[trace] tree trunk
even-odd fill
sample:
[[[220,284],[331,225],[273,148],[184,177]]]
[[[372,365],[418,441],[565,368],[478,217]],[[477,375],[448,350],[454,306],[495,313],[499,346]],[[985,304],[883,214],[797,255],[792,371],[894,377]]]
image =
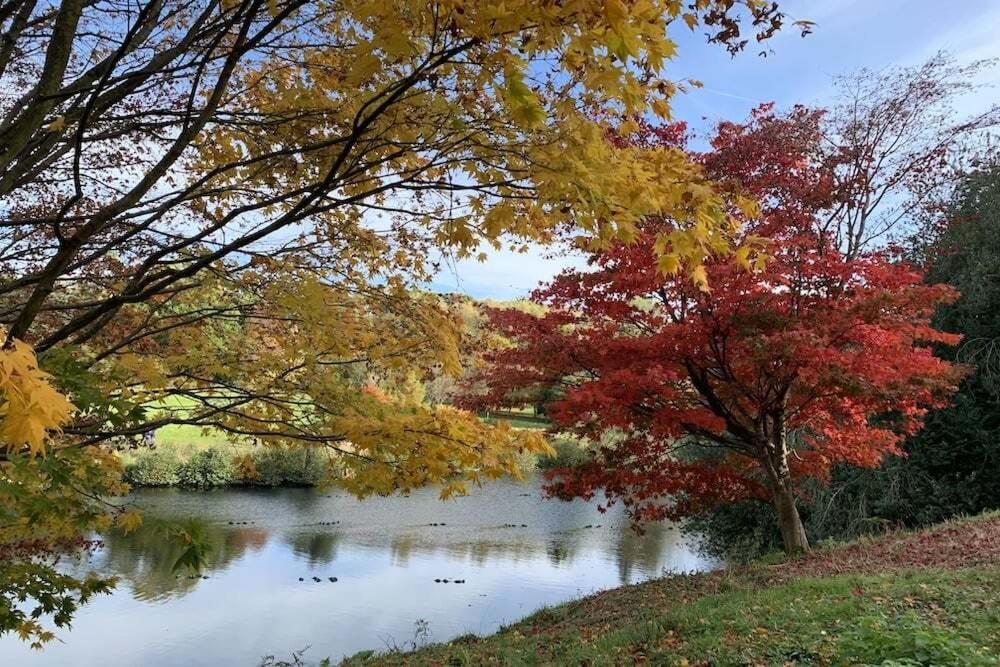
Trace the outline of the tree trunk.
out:
[[[790,554],[808,551],[809,547],[808,539],[797,508],[796,501],[788,479],[778,479],[775,485],[773,499],[774,504],[777,511],[779,524],[783,539],[785,552]]]
[[[773,501],[777,514],[786,553],[791,554],[809,551],[809,542],[797,508],[788,461],[787,426],[785,420],[783,398],[780,407],[767,414],[759,426],[759,437],[764,441],[763,450],[763,462],[771,484]]]

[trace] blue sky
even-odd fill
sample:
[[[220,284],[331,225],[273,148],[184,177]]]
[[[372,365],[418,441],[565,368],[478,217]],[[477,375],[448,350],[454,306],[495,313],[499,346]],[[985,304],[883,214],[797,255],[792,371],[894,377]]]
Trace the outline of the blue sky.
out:
[[[696,132],[709,129],[720,119],[743,119],[753,106],[771,100],[784,107],[798,102],[821,107],[832,98],[831,77],[865,67],[878,70],[896,65],[917,66],[939,50],[946,50],[961,62],[1000,56],[1000,0],[813,0],[778,0],[790,20],[807,19],[817,22],[813,34],[803,39],[791,25],[768,42],[769,56],[760,57],[754,43],[733,59],[723,48],[705,43],[702,32],[678,31],[679,55],[666,72],[673,79],[692,77],[703,82],[704,86],[674,99],[674,116],[687,122]],[[580,263],[572,257],[549,257],[544,249],[534,248],[527,253],[491,252],[487,262],[463,261],[444,268],[433,285],[436,291],[465,293],[482,298],[506,299],[524,297],[540,282],[547,280],[564,267]],[[999,88],[984,90],[959,102],[959,111],[971,113],[994,102]],[[1000,85],[1000,67],[996,67],[983,82]]]

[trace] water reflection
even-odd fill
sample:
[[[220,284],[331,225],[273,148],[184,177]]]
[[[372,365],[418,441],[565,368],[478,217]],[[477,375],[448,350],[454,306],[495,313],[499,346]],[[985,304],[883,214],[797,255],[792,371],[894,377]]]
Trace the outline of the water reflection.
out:
[[[337,546],[341,536],[336,533],[310,531],[294,534],[286,538],[285,542],[290,546],[295,554],[305,559],[309,565],[317,565],[332,562],[337,556]]]
[[[467,632],[488,633],[541,607],[600,589],[657,576],[665,570],[691,570],[707,567],[670,526],[653,526],[638,536],[615,511],[600,516],[588,503],[542,501],[534,480],[527,485],[499,481],[455,502],[441,503],[433,492],[359,502],[344,494],[301,489],[273,490],[230,490],[201,493],[167,490],[144,491],[133,498],[146,510],[146,525],[129,535],[109,534],[101,551],[73,568],[117,574],[121,583],[113,595],[96,600],[79,612],[72,631],[58,633],[63,642],[33,654],[11,639],[0,640],[0,664],[36,665],[179,665],[254,664],[263,655],[311,646],[311,657],[339,656],[410,639],[415,620],[426,618],[436,641]],[[203,579],[173,569],[184,548],[162,526],[169,521],[196,521],[205,544]],[[437,584],[435,578],[465,579],[467,584]],[[123,630],[108,636],[107,626]]]
[[[170,531],[171,524],[155,518],[127,535],[115,530],[102,537],[104,547],[88,561],[74,563],[73,569],[78,575],[94,569],[106,574],[111,574],[128,583],[134,597],[139,600],[148,601],[162,600],[174,595],[182,595],[194,589],[203,578],[186,569],[175,567],[186,546]],[[260,551],[266,546],[270,538],[269,530],[254,527],[237,529],[198,519],[200,541],[206,546],[203,574],[222,571],[249,552]]]

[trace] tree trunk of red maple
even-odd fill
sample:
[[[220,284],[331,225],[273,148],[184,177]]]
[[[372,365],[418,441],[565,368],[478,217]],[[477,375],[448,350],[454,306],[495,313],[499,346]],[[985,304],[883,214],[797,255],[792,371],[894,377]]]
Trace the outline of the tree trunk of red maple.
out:
[[[788,461],[788,447],[786,426],[782,409],[771,416],[770,442],[766,450],[766,469],[771,482],[772,498],[776,511],[786,553],[792,554],[809,551],[809,542],[798,511]]]
[[[790,481],[786,478],[776,480],[773,496],[774,505],[777,511],[779,524],[786,553],[792,554],[810,550],[809,542],[797,508],[795,497],[790,485]]]

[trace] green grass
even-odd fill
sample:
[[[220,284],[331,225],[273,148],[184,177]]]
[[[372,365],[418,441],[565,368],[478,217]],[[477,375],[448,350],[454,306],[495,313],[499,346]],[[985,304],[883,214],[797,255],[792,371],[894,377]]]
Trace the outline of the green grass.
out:
[[[172,453],[181,461],[187,461],[197,452],[213,448],[220,449],[234,456],[252,451],[252,445],[245,443],[233,442],[230,436],[217,430],[207,430],[200,427],[187,425],[167,425],[156,430],[156,451],[163,453]],[[123,450],[119,455],[125,465],[133,462],[147,450],[142,448],[137,450]]]
[[[234,456],[252,453],[256,448],[248,442],[243,442],[231,435],[215,429],[190,425],[172,424],[156,429],[156,444],[159,451],[172,453],[181,461],[188,461],[197,452],[212,448],[220,449]],[[487,417],[480,416],[486,423],[494,423],[498,420],[509,421],[513,428],[545,430],[550,424],[544,417],[535,417],[529,410],[497,413]],[[119,453],[124,465],[134,463],[142,450],[126,450]],[[185,407],[189,401],[177,398],[171,402],[171,407],[175,409]],[[535,456],[525,463],[525,470],[533,469],[535,465]]]
[[[222,445],[231,443],[232,436],[215,429],[204,429],[198,426],[173,424],[159,428],[156,433],[157,444],[171,446],[187,445],[202,446]]]
[[[217,429],[190,425],[172,424],[156,429],[156,448],[153,452],[144,448],[123,450],[118,453],[124,466],[128,468],[151,456],[165,458],[180,464],[188,462],[197,454],[211,450],[217,450],[232,460],[245,456],[258,456],[261,451],[261,445],[255,445],[247,439],[240,439]],[[489,419],[481,416],[485,422],[492,423],[499,419],[509,421],[514,428],[546,429],[550,423],[544,418],[534,416],[530,409],[492,413]],[[188,399],[174,397],[168,402],[156,404],[153,409],[168,409],[183,413],[193,403]],[[157,482],[150,481],[150,476],[138,476],[130,482],[136,485],[150,484],[161,485],[172,484],[161,475],[153,475]],[[526,454],[520,464],[525,473],[535,469],[539,460],[535,454]],[[162,471],[163,466],[156,468]]]
[[[819,664],[881,664],[887,660],[913,660],[921,664],[997,664],[987,657],[1000,654],[1000,569],[952,571],[906,572],[875,576],[844,576],[804,579],[762,590],[734,581],[733,590],[703,598],[658,618],[661,627],[676,634],[682,654],[720,664],[741,664],[749,661],[779,664],[790,661]],[[649,645],[649,653],[669,657],[673,650]]]
[[[197,450],[213,446],[230,445],[238,449],[244,446],[238,442],[234,443],[232,436],[216,429],[187,425],[172,424],[157,429],[156,434],[157,446],[165,446],[173,448],[184,460]],[[551,423],[543,417],[536,417],[529,410],[494,413],[488,417],[480,416],[486,423],[494,423],[499,420],[509,421],[514,428],[535,429],[545,430]],[[178,398],[173,407],[182,407],[186,404]]]
[[[506,421],[510,423],[513,428],[546,430],[552,424],[546,417],[536,416],[529,410],[508,410],[506,411],[485,413],[480,413],[480,419],[485,422],[491,424],[501,421]]]
[[[606,626],[575,614],[573,604],[544,610],[484,640],[471,637],[416,652],[350,659],[347,664],[538,665],[556,664],[614,665],[647,662],[657,665],[913,665],[998,665],[1000,653],[1000,567],[951,571],[910,571],[881,575],[806,578],[763,590],[735,576],[724,584],[726,590],[685,603],[680,585],[675,608],[663,610],[662,601],[650,605],[643,586],[633,587],[624,618],[612,612]]]
[[[1000,528],[996,515],[941,525],[940,530],[893,536],[820,551],[806,559],[779,564],[758,564],[732,572],[673,577],[618,589],[542,611],[487,638],[466,636],[450,643],[431,646],[412,653],[360,654],[344,662],[350,665],[584,665],[879,665],[883,667],[1000,665],[1000,562],[995,551]],[[929,563],[944,564],[925,568],[899,568],[900,545],[927,548]],[[858,573],[822,575],[840,570],[845,556],[857,558],[861,548],[872,559],[857,562]],[[985,543],[989,555],[970,568],[963,551]]]

